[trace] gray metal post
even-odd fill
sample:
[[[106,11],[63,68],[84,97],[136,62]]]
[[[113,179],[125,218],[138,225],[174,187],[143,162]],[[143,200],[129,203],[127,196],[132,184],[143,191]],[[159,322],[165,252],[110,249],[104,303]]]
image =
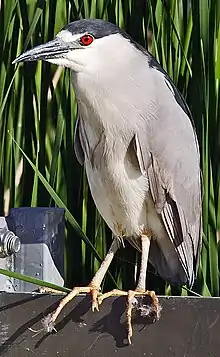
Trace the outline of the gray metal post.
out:
[[[45,207],[25,208],[12,208],[8,217],[4,218],[0,221],[0,233],[1,227],[5,221],[5,230],[10,231],[16,238],[19,237],[20,243],[20,250],[18,249],[12,254],[0,259],[0,267],[7,269],[63,286],[64,280],[64,247],[65,233],[64,210],[59,208],[43,208]],[[0,290],[6,291],[29,292],[37,289],[36,285],[24,282],[17,279],[0,276]],[[14,240],[15,248],[17,247]]]

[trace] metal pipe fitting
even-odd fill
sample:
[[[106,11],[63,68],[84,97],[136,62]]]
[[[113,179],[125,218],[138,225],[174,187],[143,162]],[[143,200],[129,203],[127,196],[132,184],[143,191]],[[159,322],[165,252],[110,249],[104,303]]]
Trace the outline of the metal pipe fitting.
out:
[[[20,240],[13,232],[8,229],[7,224],[4,218],[1,217],[0,224],[0,258],[4,258],[18,252],[20,250],[21,244]]]

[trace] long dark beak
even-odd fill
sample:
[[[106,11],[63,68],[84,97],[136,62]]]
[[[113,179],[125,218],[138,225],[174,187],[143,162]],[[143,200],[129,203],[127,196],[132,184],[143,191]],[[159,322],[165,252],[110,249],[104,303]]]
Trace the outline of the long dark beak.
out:
[[[12,63],[13,64],[26,61],[47,60],[57,58],[62,58],[62,55],[74,49],[79,48],[79,45],[75,42],[71,43],[67,43],[63,41],[58,38],[44,44],[37,46],[34,48],[25,52],[16,58]]]

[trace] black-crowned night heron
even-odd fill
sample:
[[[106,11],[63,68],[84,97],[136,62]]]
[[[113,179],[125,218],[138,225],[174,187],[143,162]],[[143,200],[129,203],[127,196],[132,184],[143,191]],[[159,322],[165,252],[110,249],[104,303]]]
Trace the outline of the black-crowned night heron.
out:
[[[61,302],[57,309],[48,320],[48,329],[51,330],[60,311],[69,300],[81,292],[91,293],[93,311],[109,295],[128,295],[128,304],[127,313],[129,326],[128,337],[130,343],[132,334],[131,323],[132,298],[136,295],[151,294],[156,314],[159,315],[157,298],[154,292],[146,291],[145,283],[148,258],[163,278],[175,284],[192,286],[198,265],[202,231],[201,220],[201,188],[199,151],[196,136],[191,121],[191,114],[183,98],[167,74],[149,52],[132,40],[128,35],[113,24],[99,19],[84,19],[69,24],[60,31],[54,40],[23,53],[13,62],[43,60],[70,68],[78,107],[78,117],[75,134],[75,152],[80,163],[85,165],[88,181],[94,201],[100,213],[112,231],[115,237],[109,251],[99,269],[88,287],[76,287]],[[136,290],[127,292],[115,290],[100,296],[98,292],[102,281],[115,253],[124,239],[128,240],[134,247],[142,252],[140,274]]]

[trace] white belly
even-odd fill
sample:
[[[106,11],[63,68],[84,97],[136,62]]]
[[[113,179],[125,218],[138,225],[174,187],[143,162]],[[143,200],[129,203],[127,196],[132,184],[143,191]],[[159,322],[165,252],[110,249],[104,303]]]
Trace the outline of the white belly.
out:
[[[86,164],[86,169],[90,187],[93,198],[100,213],[108,225],[115,235],[124,236],[132,236],[140,233],[140,226],[146,223],[146,198],[148,190],[148,183],[146,178],[136,172],[136,179],[130,180],[124,166],[119,164],[110,172],[109,168],[105,171],[100,172],[96,169],[93,169],[89,163]]]
[[[128,237],[140,235],[143,229],[153,229],[152,219],[157,221],[154,225],[158,224],[158,216],[154,207],[148,187],[148,179],[142,175],[140,171],[135,168],[131,163],[124,160],[118,161],[115,160],[105,165],[105,162],[101,165],[99,169],[92,167],[90,162],[86,161],[86,167],[87,175],[92,195],[96,205],[100,213],[108,225],[115,235]],[[151,222],[150,226],[148,222]]]
[[[148,177],[142,175],[135,152],[129,152],[129,146],[136,132],[135,121],[129,125],[118,109],[114,106],[110,105],[111,101],[96,100],[93,104],[93,110],[91,110],[90,102],[85,97],[84,100],[78,100],[78,104],[83,122],[85,158],[85,166],[91,193],[98,210],[114,234],[120,236],[132,237],[133,236],[140,236],[144,229],[151,229],[155,237],[161,239],[167,236],[163,225],[160,218],[155,209],[149,189]],[[126,105],[124,108],[131,116],[136,117],[135,107]],[[108,116],[112,121],[105,121],[105,115],[106,111],[112,114]],[[132,162],[132,155],[134,160],[137,163]],[[83,91],[80,95],[83,97]]]
[[[130,164],[126,165],[122,163],[112,166],[112,170],[102,168],[101,173],[98,169],[93,169],[90,162],[86,162],[86,167],[87,175],[92,195],[96,205],[100,213],[112,231],[114,235],[124,238],[128,238],[130,242],[136,249],[141,250],[141,244],[140,235],[150,231],[152,232],[151,238],[156,239],[163,252],[166,261],[171,267],[172,273],[178,272],[179,266],[179,262],[176,253],[163,224],[160,217],[157,213],[148,186],[148,179],[144,176]]]

